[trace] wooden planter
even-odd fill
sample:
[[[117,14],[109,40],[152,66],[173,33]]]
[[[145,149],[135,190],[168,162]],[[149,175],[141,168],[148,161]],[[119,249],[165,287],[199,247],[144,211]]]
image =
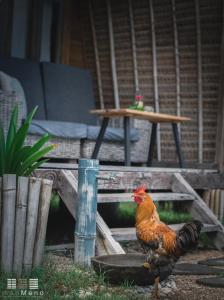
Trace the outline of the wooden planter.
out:
[[[33,266],[37,266],[41,264],[43,256],[47,222],[52,188],[53,182],[49,180],[45,179],[30,177],[16,177],[16,175],[10,174],[5,174],[0,180],[0,235],[1,240],[0,255],[1,268],[4,272],[13,273],[16,275],[20,276],[23,271],[30,272]]]

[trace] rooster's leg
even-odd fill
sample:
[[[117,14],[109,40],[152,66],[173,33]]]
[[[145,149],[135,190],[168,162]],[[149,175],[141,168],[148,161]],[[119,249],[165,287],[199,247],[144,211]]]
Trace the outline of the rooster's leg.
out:
[[[156,299],[160,299],[159,285],[160,281],[160,277],[156,277],[154,282],[155,292],[155,297]]]

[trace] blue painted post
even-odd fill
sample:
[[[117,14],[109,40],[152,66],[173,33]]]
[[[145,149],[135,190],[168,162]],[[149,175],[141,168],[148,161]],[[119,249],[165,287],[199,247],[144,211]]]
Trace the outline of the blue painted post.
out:
[[[79,159],[78,178],[78,199],[76,216],[75,237],[74,258],[74,262],[84,267],[90,267],[91,263],[91,259],[95,254],[96,225],[97,199],[97,177],[99,169],[99,161],[91,159]]]

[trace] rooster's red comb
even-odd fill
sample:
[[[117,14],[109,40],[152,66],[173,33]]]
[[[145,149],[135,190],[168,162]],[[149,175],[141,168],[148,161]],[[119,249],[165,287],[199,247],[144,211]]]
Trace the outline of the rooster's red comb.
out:
[[[146,188],[147,188],[146,185],[147,184],[142,184],[142,185],[138,187],[132,192],[137,193],[145,192]]]

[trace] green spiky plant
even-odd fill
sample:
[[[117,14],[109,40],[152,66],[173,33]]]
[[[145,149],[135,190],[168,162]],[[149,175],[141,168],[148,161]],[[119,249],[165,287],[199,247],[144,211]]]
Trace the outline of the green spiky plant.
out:
[[[32,174],[32,172],[49,159],[43,159],[43,157],[50,151],[54,149],[55,145],[43,146],[50,140],[50,136],[47,134],[42,137],[32,146],[25,146],[24,143],[28,133],[29,127],[38,107],[35,107],[27,117],[22,125],[17,129],[18,115],[18,106],[15,107],[12,113],[9,126],[8,131],[5,138],[3,127],[0,123],[0,177],[4,174],[15,174],[18,176],[28,176]]]

